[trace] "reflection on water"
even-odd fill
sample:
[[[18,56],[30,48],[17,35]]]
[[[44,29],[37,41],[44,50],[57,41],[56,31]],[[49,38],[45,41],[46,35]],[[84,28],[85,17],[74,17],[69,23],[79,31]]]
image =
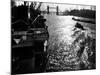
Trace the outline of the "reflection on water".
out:
[[[72,17],[74,16],[63,16],[49,15],[44,16],[47,18],[47,22],[49,34],[50,36],[48,42],[49,40],[48,45],[49,43],[48,49],[49,57],[47,67],[47,71],[63,71],[72,70],[87,69],[91,69],[95,68],[95,29],[93,29],[94,26],[95,28],[95,24],[92,24],[80,22],[80,24],[84,26],[85,29],[86,27],[86,30],[82,30],[77,28],[78,29],[74,30],[76,22],[77,21],[72,20]],[[92,27],[92,30],[91,28]]]

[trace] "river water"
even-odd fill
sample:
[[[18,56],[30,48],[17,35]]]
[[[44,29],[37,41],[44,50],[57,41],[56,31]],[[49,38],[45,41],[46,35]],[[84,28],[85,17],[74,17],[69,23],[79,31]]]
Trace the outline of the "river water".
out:
[[[54,71],[68,71],[72,70],[89,69],[94,69],[95,63],[95,41],[96,36],[95,36],[96,34],[95,29],[96,31],[95,26],[96,28],[95,24],[88,23],[82,22],[80,22],[72,20],[73,17],[76,17],[74,16],[59,16],[52,14],[50,15],[45,15],[46,20],[47,18],[46,25],[48,25],[49,38],[48,43],[48,50],[47,48],[48,56],[48,61],[46,70],[49,72]],[[75,30],[75,25],[77,22],[81,24],[86,30],[82,30],[78,28],[76,29]]]

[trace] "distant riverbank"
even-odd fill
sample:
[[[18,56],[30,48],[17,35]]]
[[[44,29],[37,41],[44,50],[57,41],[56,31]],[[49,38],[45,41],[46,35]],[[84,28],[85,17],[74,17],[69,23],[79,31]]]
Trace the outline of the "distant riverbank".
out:
[[[95,19],[96,17],[96,11],[84,9],[78,10],[75,9],[70,11],[66,10],[63,14],[64,15],[71,15],[80,17],[89,18]]]

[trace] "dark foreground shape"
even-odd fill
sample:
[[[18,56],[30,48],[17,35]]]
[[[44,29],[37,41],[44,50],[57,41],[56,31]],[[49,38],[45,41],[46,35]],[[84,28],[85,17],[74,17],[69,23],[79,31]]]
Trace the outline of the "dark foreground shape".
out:
[[[47,58],[47,54],[45,51],[44,53],[42,48],[44,46],[39,46],[37,47],[39,48],[36,48],[35,44],[33,47],[29,47],[19,48],[13,48],[12,51],[13,49],[12,54],[12,74],[23,74],[27,73],[25,74],[30,73],[40,73],[44,72],[46,68]],[[36,42],[38,43],[35,42],[37,45],[41,44],[39,43],[41,42]],[[34,50],[39,50],[37,52]],[[40,49],[39,47],[40,47],[41,47]]]

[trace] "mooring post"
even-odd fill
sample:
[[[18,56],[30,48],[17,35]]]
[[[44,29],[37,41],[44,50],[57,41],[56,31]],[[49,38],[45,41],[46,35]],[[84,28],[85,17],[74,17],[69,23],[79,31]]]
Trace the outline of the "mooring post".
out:
[[[47,14],[49,14],[49,6],[47,6]]]
[[[56,15],[59,15],[58,9],[58,5],[56,8]]]

